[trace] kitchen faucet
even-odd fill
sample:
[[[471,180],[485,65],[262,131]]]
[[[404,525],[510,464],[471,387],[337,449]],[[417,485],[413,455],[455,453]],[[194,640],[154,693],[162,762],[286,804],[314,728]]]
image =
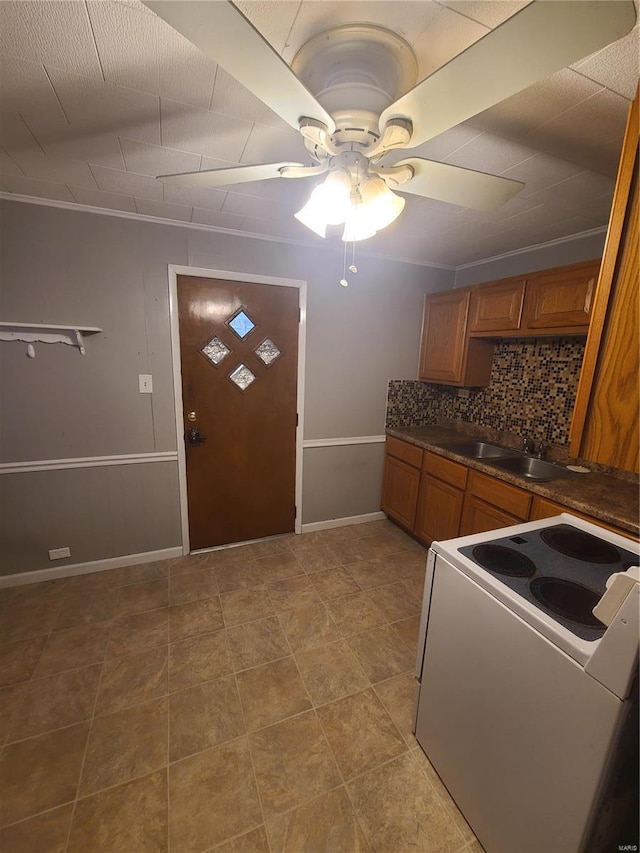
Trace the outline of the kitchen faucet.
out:
[[[534,440],[530,437],[524,437],[523,445],[523,449],[525,453],[530,454],[534,454],[535,447]]]

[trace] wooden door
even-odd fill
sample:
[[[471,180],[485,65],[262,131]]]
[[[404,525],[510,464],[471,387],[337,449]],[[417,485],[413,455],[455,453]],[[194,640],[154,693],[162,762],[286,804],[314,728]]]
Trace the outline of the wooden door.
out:
[[[428,474],[423,473],[421,479],[418,505],[415,526],[415,534],[429,545],[433,541],[441,541],[458,536],[463,503],[464,492]]]
[[[413,529],[415,519],[420,479],[420,471],[400,460],[386,454],[381,509],[409,530]]]
[[[177,280],[190,542],[191,550],[292,532],[295,524],[295,472],[299,291],[293,287],[181,276]]]

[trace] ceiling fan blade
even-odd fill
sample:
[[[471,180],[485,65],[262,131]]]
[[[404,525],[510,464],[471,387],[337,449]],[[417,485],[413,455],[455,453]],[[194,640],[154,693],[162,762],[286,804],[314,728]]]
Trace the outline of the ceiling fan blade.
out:
[[[223,169],[206,170],[194,172],[173,174],[158,176],[158,180],[168,184],[185,187],[214,188],[235,184],[284,177],[281,170],[293,168],[300,171],[305,168],[302,164],[289,162],[281,162],[279,163],[242,166]],[[307,167],[312,170],[309,175],[316,174],[315,167]]]
[[[297,131],[301,117],[306,117],[322,122],[332,134],[336,126],[331,117],[295,75],[287,64],[238,9],[228,0],[205,2],[201,0],[143,0],[144,4],[223,68]]]
[[[488,211],[497,208],[509,200],[524,187],[524,183],[443,163],[417,158],[408,158],[397,163],[394,168],[409,165],[414,171],[414,177],[402,186],[393,187],[393,191],[404,192],[478,210]],[[378,170],[384,175],[385,170]]]
[[[413,125],[413,134],[407,147],[414,148],[544,78],[622,37],[634,26],[636,18],[634,0],[536,0],[439,69],[383,111],[380,118],[380,130],[393,118],[409,118]]]

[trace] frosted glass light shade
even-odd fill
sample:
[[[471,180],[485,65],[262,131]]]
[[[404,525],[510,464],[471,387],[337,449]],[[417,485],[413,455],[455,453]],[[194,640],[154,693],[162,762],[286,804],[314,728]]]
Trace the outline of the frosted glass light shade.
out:
[[[351,184],[349,176],[343,171],[330,172],[324,182],[314,188],[308,201],[302,209],[295,214],[295,218],[320,236],[325,237],[327,225],[340,224],[344,222],[350,207],[350,194]]]

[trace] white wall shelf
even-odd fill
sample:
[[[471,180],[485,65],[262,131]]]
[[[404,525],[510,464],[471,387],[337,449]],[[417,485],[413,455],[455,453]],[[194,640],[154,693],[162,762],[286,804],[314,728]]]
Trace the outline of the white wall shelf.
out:
[[[27,353],[31,358],[35,357],[35,350],[33,346],[35,342],[48,343],[61,343],[77,347],[82,355],[85,355],[84,336],[98,333],[104,331],[98,327],[74,325],[55,325],[11,322],[0,322],[0,341],[22,341],[28,344]]]

